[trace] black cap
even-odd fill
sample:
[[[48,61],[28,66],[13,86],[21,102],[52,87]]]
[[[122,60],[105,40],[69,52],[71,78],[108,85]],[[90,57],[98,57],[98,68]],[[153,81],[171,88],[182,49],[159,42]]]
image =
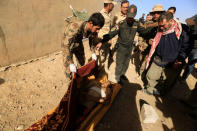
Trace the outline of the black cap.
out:
[[[129,7],[127,11],[127,17],[132,18],[134,18],[136,16],[137,12],[137,7],[133,4],[130,6]]]

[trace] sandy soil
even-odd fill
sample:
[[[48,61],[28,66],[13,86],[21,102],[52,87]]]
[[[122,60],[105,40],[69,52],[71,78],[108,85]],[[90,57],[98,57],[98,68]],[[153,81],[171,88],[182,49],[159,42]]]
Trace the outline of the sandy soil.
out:
[[[61,61],[61,55],[54,55],[47,58],[31,63],[17,67],[11,68],[4,72],[0,72],[1,83],[0,88],[0,130],[7,131],[12,131],[18,127],[26,128],[41,118],[45,114],[50,110],[56,106],[66,91],[68,87],[64,81],[63,69]]]
[[[26,64],[15,67],[10,68],[5,71],[0,71],[0,131],[4,131],[23,130],[25,129],[38,120],[49,111],[57,105],[67,89],[67,84],[64,77],[63,70],[62,57],[61,53],[56,53],[40,59],[36,61]],[[161,98],[157,98],[153,96],[149,96],[139,91],[139,88],[143,88],[143,84],[141,80],[137,75],[135,71],[135,66],[131,64],[126,75],[130,81],[124,81],[122,89],[118,95],[111,109],[110,109],[96,128],[95,131],[127,131],[131,130],[136,131],[183,131],[192,131],[195,129],[193,121],[187,116],[183,107],[175,98],[185,98],[185,92],[179,93],[180,89],[176,90],[176,93]],[[159,116],[159,120],[154,124],[145,124],[141,123],[140,110],[141,105],[144,101],[150,104],[155,109]],[[189,78],[187,82],[190,89],[194,88],[195,81],[197,72],[196,68]]]

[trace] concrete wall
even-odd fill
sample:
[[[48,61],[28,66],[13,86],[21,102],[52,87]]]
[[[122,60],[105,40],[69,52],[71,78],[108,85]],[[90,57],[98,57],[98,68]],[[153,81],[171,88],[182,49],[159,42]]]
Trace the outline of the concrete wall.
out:
[[[85,9],[88,11],[89,15],[93,12],[101,10],[103,7],[103,0],[0,0],[0,67],[21,61],[30,59],[38,57],[60,50],[60,43],[65,22],[64,23],[64,18],[73,14],[69,8],[70,3],[74,9],[80,10]]]

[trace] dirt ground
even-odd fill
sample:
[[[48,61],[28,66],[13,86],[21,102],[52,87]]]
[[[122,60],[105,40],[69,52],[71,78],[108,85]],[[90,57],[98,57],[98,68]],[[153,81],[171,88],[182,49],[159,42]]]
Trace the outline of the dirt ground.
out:
[[[0,71],[0,131],[5,131],[24,130],[37,121],[50,110],[57,106],[62,97],[67,90],[67,84],[65,81],[63,70],[62,55],[61,53],[55,53],[45,57],[29,63],[14,67],[11,67],[5,71]],[[126,74],[128,81],[124,81],[122,89],[116,98],[111,108],[104,117],[95,129],[95,131],[142,131],[193,131],[196,129],[194,121],[186,115],[186,111],[182,104],[176,99],[184,99],[188,95],[182,87],[178,88],[172,93],[164,97],[159,98],[143,94],[139,89],[143,87],[143,83],[136,73],[134,65],[130,64],[128,71]],[[159,118],[155,124],[143,124],[140,115],[140,111],[141,105],[144,101],[153,106],[159,116]],[[196,82],[197,74],[197,67],[187,81],[189,89],[193,89]]]

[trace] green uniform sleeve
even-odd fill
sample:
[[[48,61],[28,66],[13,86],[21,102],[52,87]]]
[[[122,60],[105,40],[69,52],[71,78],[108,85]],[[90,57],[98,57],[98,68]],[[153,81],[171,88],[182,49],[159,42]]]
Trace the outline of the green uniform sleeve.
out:
[[[141,36],[145,36],[150,34],[151,32],[152,34],[152,29],[158,26],[157,22],[153,23],[151,23],[142,25],[142,23],[141,25],[139,22],[137,31]]]
[[[142,36],[147,34],[150,33],[150,29],[146,28],[142,25],[138,24],[137,32],[141,35],[142,35]]]
[[[63,57],[64,65],[70,64],[74,62],[73,61],[71,51],[72,46],[76,43],[74,43],[75,37],[75,36],[79,27],[79,25],[75,23],[72,23],[68,25],[65,29],[62,41],[62,45]]]
[[[114,37],[118,34],[119,34],[119,27],[115,27],[117,28],[113,31],[103,36],[103,38],[101,42],[104,43],[108,41]]]

